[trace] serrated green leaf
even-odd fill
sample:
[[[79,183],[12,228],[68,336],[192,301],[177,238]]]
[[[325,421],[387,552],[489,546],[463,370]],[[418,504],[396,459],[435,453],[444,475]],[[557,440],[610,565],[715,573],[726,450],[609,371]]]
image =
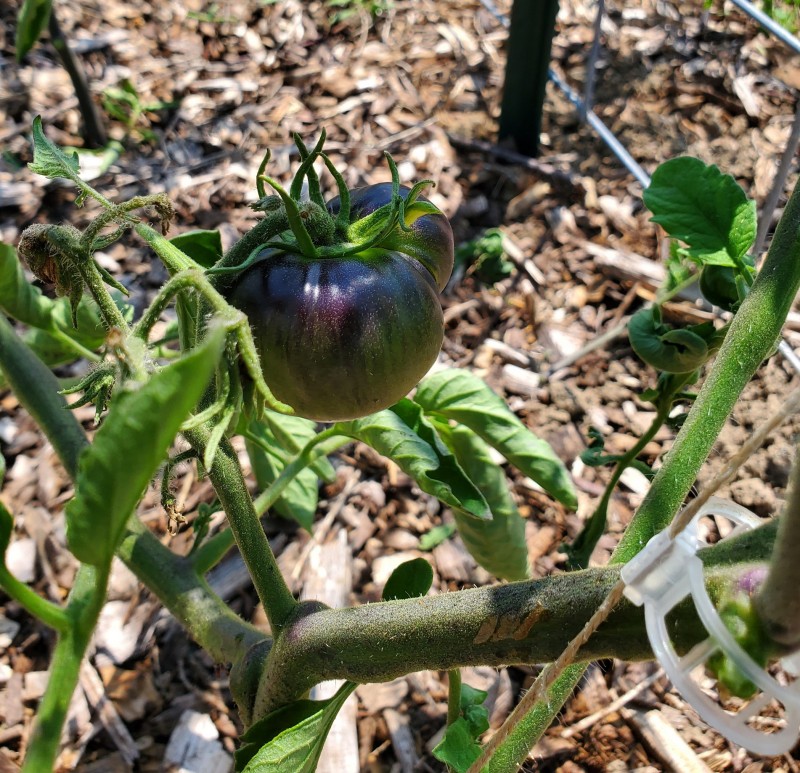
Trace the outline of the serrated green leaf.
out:
[[[425,419],[419,406],[408,399],[403,399],[391,408],[353,421],[337,422],[334,426],[338,433],[360,440],[394,461],[408,474],[415,479],[422,490],[436,497],[449,506],[461,509],[466,513],[477,518],[491,518],[489,508],[481,493],[460,468],[455,458],[432,427]]]
[[[273,434],[270,426],[266,422],[254,421],[248,425],[249,434],[260,439],[262,445],[246,437],[246,448],[259,489],[263,490],[267,488],[275,481],[294,455],[282,447]],[[295,521],[307,530],[311,531],[318,501],[318,477],[309,467],[299,472],[289,484],[273,506],[274,510],[283,517]]]
[[[185,253],[204,268],[211,268],[223,255],[221,235],[218,230],[203,230],[199,229],[186,232],[171,238],[169,241]]]
[[[520,514],[510,493],[508,481],[503,471],[492,459],[489,446],[471,430],[463,426],[458,426],[442,433],[465,473],[480,490],[488,503],[492,514],[492,521],[481,521],[464,515],[457,509],[453,510],[457,527],[465,546],[477,562],[496,577],[512,581],[526,579],[529,575],[529,565],[525,533],[525,521]]]
[[[429,591],[433,581],[433,569],[428,561],[420,557],[402,563],[392,572],[383,589],[382,598],[385,601],[414,598],[425,596]]]
[[[51,179],[66,178],[74,182],[78,181],[79,165],[77,153],[68,156],[45,136],[40,116],[35,116],[32,129],[34,148],[34,161],[27,165],[32,171]]]
[[[18,14],[15,45],[17,62],[21,61],[35,44],[48,24],[52,7],[52,0],[25,0]]]
[[[567,471],[548,443],[536,436],[509,409],[503,400],[490,389],[481,379],[466,371],[447,369],[427,377],[420,383],[414,399],[426,412],[454,420],[468,427],[499,452],[513,465],[540,485],[551,495],[568,507],[577,508],[577,496]]]
[[[356,686],[352,683],[345,683],[332,698],[326,701],[301,701],[279,710],[255,725],[244,737],[251,749],[256,745],[256,738],[259,734],[274,733],[290,718],[294,724],[278,731],[272,738],[264,740],[258,751],[247,762],[241,753],[237,753],[236,759],[238,771],[245,762],[244,773],[314,773],[328,733],[339,711]],[[302,710],[296,711],[297,705]],[[246,752],[246,747],[240,751]]]
[[[109,413],[91,445],[81,454],[74,498],[66,506],[67,540],[71,551],[82,562],[101,566],[110,561],[121,539],[127,519],[134,510],[153,475],[163,460],[181,424],[203,394],[221,352],[225,332],[216,328],[201,347],[153,375],[150,380],[136,391],[119,394],[112,403]]]
[[[681,157],[664,162],[654,172],[650,186],[644,191],[644,203],[653,214],[652,220],[662,226],[670,236],[683,242],[688,246],[687,254],[697,262],[733,266],[742,259],[755,239],[757,228],[755,203],[750,200],[732,176],[722,174],[718,168],[691,157]]]
[[[457,773],[467,773],[471,765],[477,760],[481,753],[481,747],[474,739],[465,717],[461,717],[448,726],[444,738],[432,751],[433,755],[440,761],[446,764]]]

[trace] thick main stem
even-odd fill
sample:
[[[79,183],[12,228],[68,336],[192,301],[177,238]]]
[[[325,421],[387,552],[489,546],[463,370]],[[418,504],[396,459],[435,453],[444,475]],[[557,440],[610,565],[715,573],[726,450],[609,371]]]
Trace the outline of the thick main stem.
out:
[[[800,457],[796,456],[789,484],[788,499],[778,525],[778,531],[769,571],[763,586],[755,599],[755,607],[768,635],[777,643],[793,649],[800,647],[800,566],[798,555],[800,551]]]
[[[257,593],[263,605],[273,632],[278,635],[297,604],[282,575],[250,497],[237,455],[227,439],[222,439],[208,474],[227,517],[234,537],[253,581]],[[202,427],[182,433],[201,458],[209,442],[210,434],[206,428]]]
[[[53,769],[60,742],[61,734],[73,693],[78,682],[81,664],[105,599],[109,567],[99,568],[83,564],[76,575],[67,610],[72,620],[71,628],[59,635],[51,663],[49,681],[38,710],[22,773],[40,773]]]
[[[274,648],[268,676],[283,680],[281,701],[293,700],[318,681],[334,678],[363,682],[385,681],[416,670],[450,670],[467,666],[546,662],[553,660],[582,628],[619,578],[619,567],[604,567],[486,588],[478,588],[418,599],[377,603],[349,609],[309,609],[298,614]],[[581,661],[614,656],[627,661],[652,658],[641,610],[624,601],[579,653]],[[743,570],[742,555],[749,562],[765,561],[770,552],[776,528],[772,524],[701,552],[712,598]],[[676,647],[684,651],[706,635],[690,601],[680,606],[670,624]]]

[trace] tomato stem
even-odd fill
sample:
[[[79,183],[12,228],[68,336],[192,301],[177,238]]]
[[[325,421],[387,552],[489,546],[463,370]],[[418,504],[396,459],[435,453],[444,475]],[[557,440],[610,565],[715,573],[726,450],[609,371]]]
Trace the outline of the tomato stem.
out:
[[[238,458],[229,441],[223,437],[219,444],[219,449],[207,471],[218,498],[228,518],[232,533],[235,538],[269,620],[273,632],[277,637],[297,604],[283,577],[251,500]],[[211,430],[206,426],[183,433],[187,440],[200,456],[204,456],[211,439]]]
[[[783,513],[778,521],[778,532],[768,575],[755,600],[755,607],[771,639],[786,647],[796,649],[800,643],[800,598],[797,591],[800,580],[800,563],[798,559],[798,546],[800,542],[800,457],[795,449],[795,458],[789,483],[788,497]]]

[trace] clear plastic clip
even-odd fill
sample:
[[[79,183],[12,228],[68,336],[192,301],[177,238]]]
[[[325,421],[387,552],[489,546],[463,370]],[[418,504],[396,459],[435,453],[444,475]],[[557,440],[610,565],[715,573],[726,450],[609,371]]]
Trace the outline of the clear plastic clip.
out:
[[[673,540],[665,530],[651,539],[642,551],[623,567],[620,575],[626,584],[625,596],[637,606],[644,606],[647,632],[653,652],[676,688],[704,721],[732,741],[757,754],[773,756],[791,751],[800,737],[800,678],[787,685],[780,683],[749,656],[733,637],[719,616],[705,588],[702,560],[695,553],[708,544],[699,536],[699,520],[705,516],[722,516],[735,525],[728,537],[756,528],[762,521],[747,509],[727,500],[712,497],[684,530]],[[736,713],[730,712],[703,690],[692,673],[717,652],[724,652],[760,691]],[[666,619],[671,610],[689,595],[709,636],[683,657],[677,655],[667,629]],[[772,717],[761,723],[753,722],[774,700],[784,707],[784,726],[771,733],[757,728],[776,725]],[[796,664],[784,664],[787,673],[796,673]]]

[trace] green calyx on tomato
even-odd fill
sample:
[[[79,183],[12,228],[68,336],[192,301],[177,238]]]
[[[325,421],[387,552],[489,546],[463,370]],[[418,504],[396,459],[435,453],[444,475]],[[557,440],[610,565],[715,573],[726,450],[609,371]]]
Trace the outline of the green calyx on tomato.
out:
[[[255,247],[241,264],[211,269],[209,273],[234,274],[221,288],[231,304],[245,313],[250,321],[265,380],[277,398],[293,407],[298,415],[321,421],[353,419],[386,408],[407,394],[436,360],[443,340],[444,326],[439,296],[452,271],[454,255],[452,230],[444,214],[420,194],[430,181],[401,187],[395,163],[386,154],[393,181],[350,190],[323,150],[324,134],[311,150],[295,137],[302,161],[288,191],[264,174],[268,154],[258,173],[259,209],[277,226],[268,240]],[[312,163],[321,158],[337,183],[338,195],[326,204]],[[268,196],[265,182],[277,192]],[[300,199],[306,183],[308,199]]]

